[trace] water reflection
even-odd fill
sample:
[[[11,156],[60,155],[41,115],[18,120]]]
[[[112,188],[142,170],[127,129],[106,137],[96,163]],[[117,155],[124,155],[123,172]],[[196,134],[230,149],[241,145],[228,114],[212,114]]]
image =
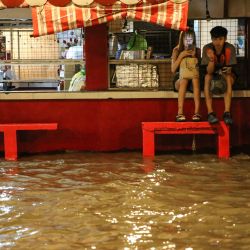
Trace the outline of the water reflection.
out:
[[[249,155],[237,155],[226,161],[219,161],[215,156],[207,155],[166,155],[158,156],[154,159],[142,157],[140,153],[115,153],[111,154],[70,153],[55,155],[45,155],[23,158],[15,164],[4,161],[0,161],[0,248],[7,249],[43,249],[190,249],[250,249],[250,202]]]

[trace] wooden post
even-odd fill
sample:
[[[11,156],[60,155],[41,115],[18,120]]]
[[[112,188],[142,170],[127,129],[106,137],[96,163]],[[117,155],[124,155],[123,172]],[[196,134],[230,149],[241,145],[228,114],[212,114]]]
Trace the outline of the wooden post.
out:
[[[8,160],[17,160],[17,146],[16,129],[14,128],[9,127],[11,128],[6,128],[4,132],[4,143],[5,159]]]
[[[222,158],[227,159],[230,157],[230,138],[229,133],[230,135],[229,127],[224,122],[220,122],[220,127],[218,127],[218,145],[217,152],[218,158]]]
[[[154,131],[151,131],[143,128],[143,156],[151,156],[151,157],[155,155],[155,138],[154,138],[155,136]]]

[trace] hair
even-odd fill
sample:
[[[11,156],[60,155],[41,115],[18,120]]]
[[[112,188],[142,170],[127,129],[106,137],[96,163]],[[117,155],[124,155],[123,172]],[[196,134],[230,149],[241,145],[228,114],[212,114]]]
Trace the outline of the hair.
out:
[[[215,27],[211,29],[210,34],[211,34],[211,38],[225,37],[226,39],[228,31],[225,27],[219,26],[215,26]]]
[[[179,53],[183,51],[184,49],[184,43],[183,41],[185,36],[190,35],[193,37],[193,46],[196,47],[196,38],[194,30],[189,29],[188,31],[181,31],[179,38],[178,48],[179,52]]]

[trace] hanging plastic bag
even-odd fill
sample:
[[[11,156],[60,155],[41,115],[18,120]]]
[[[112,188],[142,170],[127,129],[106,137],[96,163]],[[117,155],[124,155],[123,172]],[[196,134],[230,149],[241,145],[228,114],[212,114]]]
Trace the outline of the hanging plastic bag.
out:
[[[145,38],[141,35],[136,32],[135,31],[129,40],[128,44],[127,45],[127,50],[133,50],[131,51],[142,50],[147,50],[147,42]]]
[[[84,68],[82,69],[77,73],[73,76],[70,82],[69,91],[80,91],[84,89],[85,85],[86,77],[86,73]]]

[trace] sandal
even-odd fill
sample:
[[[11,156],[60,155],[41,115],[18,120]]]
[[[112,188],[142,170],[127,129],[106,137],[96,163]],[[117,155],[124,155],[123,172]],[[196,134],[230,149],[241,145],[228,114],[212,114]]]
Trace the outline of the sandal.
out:
[[[186,121],[186,117],[182,114],[178,114],[176,117],[176,122],[185,122]]]
[[[201,115],[197,113],[193,115],[192,120],[192,121],[197,122],[201,121]]]

